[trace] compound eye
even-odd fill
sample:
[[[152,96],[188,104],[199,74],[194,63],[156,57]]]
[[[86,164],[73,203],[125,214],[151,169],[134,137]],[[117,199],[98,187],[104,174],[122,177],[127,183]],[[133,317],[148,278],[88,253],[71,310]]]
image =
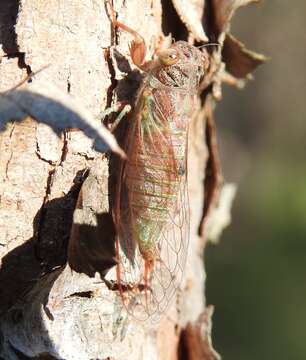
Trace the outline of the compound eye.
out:
[[[168,50],[164,50],[159,53],[159,59],[162,64],[167,65],[171,65],[175,64],[178,60],[178,55],[176,50],[172,49],[166,49]]]

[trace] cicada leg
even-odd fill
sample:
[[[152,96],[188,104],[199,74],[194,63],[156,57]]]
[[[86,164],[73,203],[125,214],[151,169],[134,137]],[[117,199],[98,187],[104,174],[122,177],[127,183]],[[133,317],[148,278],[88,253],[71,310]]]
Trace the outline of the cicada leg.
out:
[[[146,307],[148,307],[148,291],[150,291],[149,285],[149,281],[152,270],[154,266],[154,262],[151,260],[145,260],[144,269],[144,276],[143,274],[144,283],[145,299]]]
[[[104,110],[98,115],[98,119],[102,122],[104,122],[105,118],[109,115],[113,113],[118,113],[118,114],[112,124],[108,126],[110,131],[113,132],[117,127],[123,118],[124,117],[130,112],[132,108],[130,104],[123,102],[119,102]]]
[[[130,52],[131,57],[134,64],[139,68],[144,71],[146,71],[150,63],[145,61],[146,51],[146,46],[144,38],[137,32],[131,28],[121,22],[117,21],[114,9],[111,4],[109,0],[106,0],[106,4],[108,5],[111,21],[114,26],[120,28],[125,31],[128,32],[134,36],[134,39],[129,46]]]

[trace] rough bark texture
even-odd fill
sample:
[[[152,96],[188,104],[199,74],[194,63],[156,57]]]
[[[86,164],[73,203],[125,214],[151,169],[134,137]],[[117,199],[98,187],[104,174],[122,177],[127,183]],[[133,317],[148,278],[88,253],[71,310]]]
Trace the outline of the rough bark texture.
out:
[[[98,276],[91,278],[100,264],[114,265],[113,242],[114,229],[110,225],[108,210],[108,157],[98,152],[109,148],[121,153],[110,134],[96,129],[92,119],[118,99],[133,102],[141,77],[129,60],[128,45],[131,35],[112,29],[103,0],[63,1],[15,0],[0,3],[0,43],[2,47],[0,70],[0,91],[4,92],[13,87],[28,74],[51,64],[41,72],[42,78],[24,86],[24,92],[1,93],[0,192],[0,356],[4,359],[65,359],[69,360],[112,359],[219,359],[212,348],[210,338],[210,320],[213,308],[206,308],[204,296],[205,276],[202,257],[204,223],[206,238],[211,233],[212,238],[227,221],[231,195],[220,197],[222,211],[211,213],[211,204],[215,204],[220,183],[219,163],[217,158],[212,114],[213,96],[220,97],[220,84],[223,78],[234,84],[238,81],[235,77],[244,78],[263,59],[247,52],[240,43],[227,35],[229,21],[236,8],[250,1],[173,1],[147,0],[113,1],[119,20],[139,31],[146,40],[149,51],[148,57],[152,56],[164,31],[171,31],[177,39],[223,41],[227,37],[226,53],[230,66],[228,75],[222,62],[221,47],[212,53],[211,76],[199,101],[190,129],[188,166],[191,220],[189,252],[184,280],[167,314],[156,323],[136,321],[127,315],[118,292],[110,289]],[[66,264],[69,236],[70,240],[69,264],[84,273],[77,273]],[[79,105],[69,105],[64,93],[71,94]],[[85,240],[86,244],[82,251],[72,244]],[[57,96],[48,92],[48,85],[59,90]],[[80,116],[65,115],[66,107]],[[238,71],[241,56],[244,66],[243,71]],[[86,108],[90,115],[78,110],[78,106]],[[97,146],[97,138],[101,139],[102,146]],[[42,102],[41,95],[50,100]],[[17,106],[12,114],[12,104]],[[36,84],[35,96],[32,87]],[[64,127],[77,128],[73,131]]]

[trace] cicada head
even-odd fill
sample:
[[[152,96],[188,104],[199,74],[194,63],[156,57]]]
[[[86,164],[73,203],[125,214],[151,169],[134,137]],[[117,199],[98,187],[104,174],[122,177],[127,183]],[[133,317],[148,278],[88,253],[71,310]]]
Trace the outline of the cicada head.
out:
[[[209,66],[209,55],[205,48],[201,50],[191,45],[184,41],[179,41],[172,44],[169,48],[162,51],[158,54],[158,63],[153,70],[154,76],[163,84],[170,87],[185,89],[189,91],[194,91],[198,89],[201,80]]]

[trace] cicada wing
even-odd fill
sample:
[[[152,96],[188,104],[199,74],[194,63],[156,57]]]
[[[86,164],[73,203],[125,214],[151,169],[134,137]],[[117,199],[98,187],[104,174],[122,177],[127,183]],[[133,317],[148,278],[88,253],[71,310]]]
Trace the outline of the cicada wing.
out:
[[[174,212],[169,214],[169,218],[167,223],[162,230],[160,240],[158,246],[155,265],[152,273],[150,285],[152,289],[150,293],[150,299],[147,311],[151,314],[155,313],[160,314],[164,313],[171,301],[175,293],[176,289],[180,286],[184,272],[188,247],[189,237],[189,208],[187,187],[185,181],[182,181],[177,200],[177,206]]]
[[[118,203],[115,207],[120,213],[116,221],[119,238],[117,242],[118,265],[117,269],[119,288],[128,312],[140,319],[162,314],[165,310],[181,281],[185,265],[189,236],[189,207],[186,176],[186,161],[187,131],[175,131],[176,123],[164,116],[165,110],[158,100],[162,98],[159,93],[159,97],[153,97],[147,105],[146,110],[140,108],[128,136],[126,151],[129,160],[122,168],[119,187]],[[143,249],[141,237],[145,237],[148,241],[148,246]],[[179,122],[183,119],[175,119]]]
[[[149,280],[146,287],[144,278],[145,270],[145,262],[137,247],[132,260],[125,256],[123,249],[121,249],[119,259],[120,279],[123,290],[123,301],[129,313],[138,319],[145,320],[150,317],[155,319],[164,314],[174,295],[176,290],[180,285],[183,277],[186,260],[189,238],[189,209],[187,185],[184,179],[180,186],[180,190],[177,199],[177,205],[175,211],[168,214],[168,220],[162,228],[160,232],[160,236],[155,251],[155,257],[154,264],[149,276]],[[125,247],[134,241],[124,236],[124,238]]]

